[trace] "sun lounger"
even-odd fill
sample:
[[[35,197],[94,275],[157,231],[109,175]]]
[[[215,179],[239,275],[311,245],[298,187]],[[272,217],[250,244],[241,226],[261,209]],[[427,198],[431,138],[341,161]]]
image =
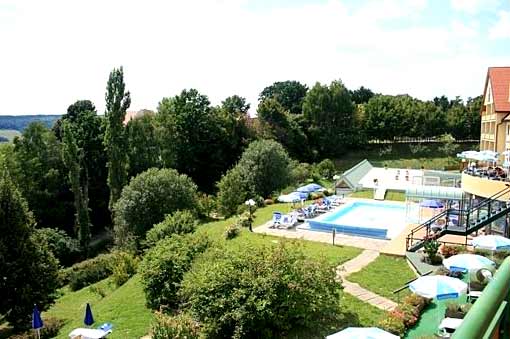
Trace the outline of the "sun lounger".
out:
[[[269,227],[273,228],[278,227],[276,226],[280,225],[282,218],[282,213],[280,212],[273,212],[272,225]]]
[[[278,228],[284,228],[288,229],[294,227],[297,223],[298,222],[297,217],[297,213],[293,212],[289,214],[287,214],[282,216],[282,220]]]
[[[86,339],[97,339],[106,338],[108,334],[112,333],[111,329],[107,331],[106,331],[99,329],[77,328],[72,331],[69,335],[71,339],[75,338]]]
[[[441,322],[439,326],[439,334],[440,334],[442,338],[450,338],[452,333],[462,324],[463,319],[449,318],[444,318]]]

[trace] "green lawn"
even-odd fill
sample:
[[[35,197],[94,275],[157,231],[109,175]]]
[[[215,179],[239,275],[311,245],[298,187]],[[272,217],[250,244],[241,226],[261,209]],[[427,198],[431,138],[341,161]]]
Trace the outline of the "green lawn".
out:
[[[2,136],[8,138],[11,143],[15,136],[20,136],[21,134],[20,132],[16,130],[12,130],[0,129],[0,136]]]
[[[48,311],[43,313],[43,318],[46,316],[53,316],[67,321],[65,325],[60,332],[58,338],[68,338],[68,334],[75,328],[80,327],[84,327],[83,321],[86,302],[90,302],[96,326],[106,321],[112,323],[114,327],[112,334],[107,337],[112,339],[137,338],[148,333],[149,326],[152,319],[152,312],[145,307],[145,298],[140,281],[140,277],[136,275],[125,284],[117,289],[115,289],[109,278],[78,291],[72,292],[66,288],[63,289],[63,295]],[[94,291],[95,288],[101,290],[105,295],[103,298],[99,293]]]
[[[405,192],[392,190],[388,190],[385,196],[385,200],[398,201],[405,201]],[[373,199],[373,190],[362,190],[360,191],[354,192],[349,195],[349,197],[358,198]]]
[[[380,255],[378,258],[360,271],[352,274],[347,277],[349,281],[354,282],[367,289],[384,297],[397,301],[410,292],[407,289],[402,291],[398,295],[391,293],[395,290],[401,287],[410,280],[416,278],[416,276],[409,266],[405,258],[396,257],[384,255]]]

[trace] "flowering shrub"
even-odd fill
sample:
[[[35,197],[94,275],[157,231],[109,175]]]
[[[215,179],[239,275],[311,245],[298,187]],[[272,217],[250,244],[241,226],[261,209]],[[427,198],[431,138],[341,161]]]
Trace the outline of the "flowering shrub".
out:
[[[405,333],[406,329],[410,328],[416,324],[422,311],[430,302],[430,300],[414,294],[412,294],[407,296],[399,306],[389,313],[389,316],[379,322],[379,327],[389,332],[402,337]]]

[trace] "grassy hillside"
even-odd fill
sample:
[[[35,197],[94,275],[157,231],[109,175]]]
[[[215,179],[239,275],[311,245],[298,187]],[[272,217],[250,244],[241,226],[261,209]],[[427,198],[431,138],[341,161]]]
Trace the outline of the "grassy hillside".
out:
[[[0,118],[0,130],[6,129],[9,130],[14,130],[21,131],[27,127],[31,123],[37,121],[41,122],[48,127],[52,127],[56,120],[60,118],[60,115],[22,115],[16,116],[2,115]]]
[[[18,136],[22,134],[20,132],[16,130],[0,129],[0,137],[4,137],[8,139],[12,142],[15,136]]]

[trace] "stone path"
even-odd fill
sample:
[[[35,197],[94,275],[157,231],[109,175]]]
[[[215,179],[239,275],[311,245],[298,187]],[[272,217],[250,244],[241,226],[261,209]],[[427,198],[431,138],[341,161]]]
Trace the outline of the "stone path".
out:
[[[373,250],[365,249],[361,254],[339,266],[337,269],[337,276],[342,279],[342,284],[344,288],[344,291],[363,301],[368,303],[380,309],[387,311],[393,310],[398,305],[394,301],[387,299],[361,287],[359,284],[350,282],[345,278],[352,273],[357,272],[372,262],[379,256],[379,252]]]

